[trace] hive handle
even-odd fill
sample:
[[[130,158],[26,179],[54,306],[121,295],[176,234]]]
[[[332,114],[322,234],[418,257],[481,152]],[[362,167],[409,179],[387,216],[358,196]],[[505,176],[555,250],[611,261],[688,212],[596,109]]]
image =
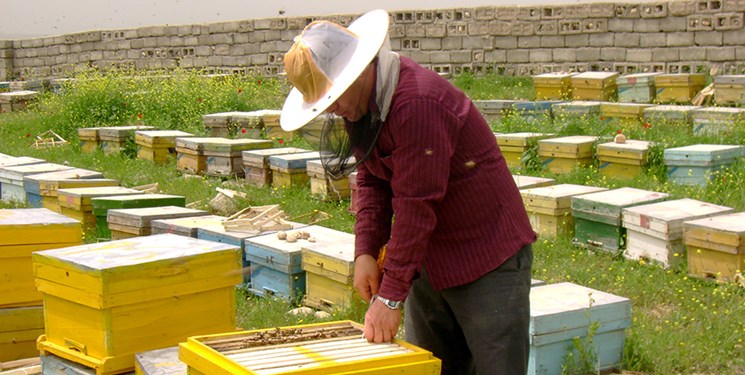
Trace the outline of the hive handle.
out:
[[[87,347],[86,345],[68,338],[64,338],[64,342],[66,347],[71,350],[79,352],[87,355]]]

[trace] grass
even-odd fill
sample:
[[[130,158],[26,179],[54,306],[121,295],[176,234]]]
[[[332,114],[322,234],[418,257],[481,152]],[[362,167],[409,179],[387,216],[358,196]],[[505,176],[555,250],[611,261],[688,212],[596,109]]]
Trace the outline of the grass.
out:
[[[122,155],[81,154],[77,145],[76,128],[141,123],[167,129],[178,129],[202,135],[201,115],[215,112],[280,107],[288,88],[279,81],[250,76],[202,77],[187,71],[179,71],[167,76],[141,76],[134,72],[111,74],[87,72],[65,86],[57,94],[45,93],[38,104],[26,112],[0,114],[0,152],[16,156],[33,156],[53,162],[102,171],[107,178],[119,179],[126,187],[158,182],[163,193],[184,195],[189,203],[205,208],[219,185],[248,193],[246,205],[280,204],[290,217],[303,221],[316,209],[332,216],[321,225],[348,232],[352,231],[354,219],[347,211],[349,201],[323,202],[309,196],[307,188],[256,188],[238,180],[185,176],[177,172],[173,160],[161,166]],[[589,251],[572,245],[571,238],[561,236],[557,238],[540,238],[535,245],[534,278],[551,283],[568,281],[628,298],[632,301],[632,326],[628,329],[623,361],[624,369],[652,374],[745,374],[745,290],[733,284],[725,284],[688,277],[685,267],[666,269],[641,261],[631,261],[610,253]],[[713,179],[706,188],[677,185],[668,181],[662,155],[664,148],[700,143],[745,144],[745,124],[737,124],[737,131],[727,136],[695,136],[680,130],[679,125],[659,122],[646,125],[620,127],[597,119],[568,116],[556,119],[529,120],[514,114],[491,123],[495,132],[533,131],[554,133],[558,136],[587,134],[608,142],[620,130],[631,139],[644,139],[655,143],[646,173],[633,180],[621,180],[601,175],[596,165],[559,175],[542,170],[534,149],[527,161],[527,168],[516,173],[554,178],[560,183],[573,183],[612,188],[629,186],[669,193],[672,198],[692,198],[745,211],[745,162],[737,163]],[[295,305],[283,300],[255,297],[240,289],[238,301],[240,326],[247,329],[308,323],[331,319],[348,319],[362,322],[365,308],[359,306],[338,312],[330,318],[286,314]],[[531,99],[533,93],[530,78],[462,75],[453,80],[474,99]],[[36,150],[31,146],[34,136],[52,128],[71,142],[70,146]],[[302,139],[283,140],[283,145],[306,147]]]

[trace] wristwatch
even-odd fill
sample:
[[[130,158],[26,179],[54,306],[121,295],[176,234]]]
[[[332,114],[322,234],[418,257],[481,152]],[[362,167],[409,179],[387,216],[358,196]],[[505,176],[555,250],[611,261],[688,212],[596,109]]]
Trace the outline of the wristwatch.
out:
[[[403,301],[395,301],[376,295],[375,298],[379,301],[383,303],[384,305],[390,309],[395,310],[401,309],[404,303]]]

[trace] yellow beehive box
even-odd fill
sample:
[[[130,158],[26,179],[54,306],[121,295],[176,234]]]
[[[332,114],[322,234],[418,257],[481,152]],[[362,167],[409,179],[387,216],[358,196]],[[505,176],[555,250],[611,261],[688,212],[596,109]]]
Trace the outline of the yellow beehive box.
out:
[[[352,234],[317,226],[313,230],[307,229],[313,237],[324,239],[315,243],[304,244],[301,250],[302,268],[306,273],[306,293],[304,302],[308,305],[329,311],[352,306],[356,302],[361,302],[360,298],[356,297],[353,285],[354,263],[354,241],[356,237]]]
[[[293,374],[302,375],[339,374],[390,374],[435,375],[441,372],[441,361],[427,351],[400,340],[380,344],[370,343],[362,337],[362,325],[349,321],[332,322],[192,337],[179,345],[179,358],[188,365],[188,374],[220,374],[224,375],[249,374]]]
[[[684,222],[684,242],[687,248],[689,274],[700,278],[712,278],[718,280],[731,282],[743,277],[745,270],[745,212],[734,213]]]
[[[193,134],[177,130],[139,130],[135,132],[135,142],[137,145],[137,156],[142,159],[152,161],[156,163],[162,164],[168,161],[169,156],[176,156],[175,146],[176,144],[175,139],[178,137],[188,137],[193,136]]]
[[[679,73],[677,74],[662,74],[654,77],[654,81],[656,89],[656,101],[661,102],[672,102],[689,103],[697,93],[703,89],[706,84],[706,78],[704,74],[700,73]]]
[[[654,106],[653,104],[635,103],[620,103],[602,102],[600,106],[600,118],[601,122],[623,127],[626,126],[639,126],[642,121],[644,109]]]
[[[713,77],[715,92],[715,103],[718,105],[745,104],[745,75],[718,75]]]
[[[308,183],[310,178],[307,172],[307,161],[319,159],[320,155],[318,151],[311,151],[311,152],[277,155],[273,155],[269,157],[269,164],[272,171],[272,186],[279,188],[287,188],[304,186]]]
[[[321,160],[309,160],[306,165],[307,172],[310,178],[310,189],[312,195],[320,199],[328,201],[338,201],[350,197],[350,191],[349,180],[347,176],[343,176],[337,179],[332,178],[326,171]],[[353,158],[350,163],[354,163]]]
[[[36,339],[44,333],[43,316],[43,306],[31,306],[29,307],[0,308],[0,362],[12,361],[27,358],[36,357],[40,354],[36,348]]]
[[[92,128],[79,128],[77,131],[79,139],[79,144],[81,152],[86,153],[90,153],[95,151],[100,148],[99,128],[94,127]]]
[[[170,234],[157,235],[37,252],[33,254],[33,269],[37,287],[43,294],[45,310],[45,334],[37,342],[40,351],[52,354],[95,369],[97,374],[113,374],[134,370],[134,353],[175,345],[186,340],[190,336],[235,330],[235,285],[241,282],[241,249],[234,246]]]
[[[508,167],[513,168],[521,168],[523,164],[523,159],[526,152],[539,140],[552,136],[552,134],[525,132],[519,132],[517,133],[509,133],[495,134],[497,143],[507,163]]]
[[[294,153],[309,152],[308,150],[292,147],[283,147],[279,148],[271,148],[256,150],[242,151],[242,157],[244,173],[246,180],[249,184],[261,187],[271,186],[272,182],[272,172],[268,161],[270,156],[275,155],[290,154]]]
[[[79,222],[44,208],[36,209],[6,209],[0,210],[0,307],[41,305],[41,294],[36,291],[31,264],[31,255],[35,251],[72,246],[82,243],[82,230]]]
[[[129,125],[127,126],[123,126],[103,127],[98,130],[102,151],[106,154],[111,154],[120,152],[125,148],[128,141],[134,141],[135,136],[134,135],[135,131],[142,130],[151,130],[155,127],[140,125]]]
[[[96,226],[96,218],[93,213],[92,198],[95,197],[142,194],[142,192],[138,190],[117,186],[96,186],[94,187],[85,187],[65,189],[57,189],[57,195],[60,211],[64,215],[79,220],[85,229]]]
[[[558,184],[549,186],[520,190],[521,195],[533,229],[540,235],[556,236],[563,234],[572,234],[574,231],[574,223],[572,215],[571,202],[571,197],[579,195],[608,190],[607,188],[569,184]]]
[[[651,143],[647,141],[635,140],[626,140],[624,143],[610,142],[599,144],[596,151],[599,162],[599,169],[601,174],[617,178],[628,179],[632,179],[642,174],[642,169],[647,163],[647,156]]]
[[[614,101],[617,99],[618,93],[616,82],[616,78],[619,76],[619,72],[584,72],[571,76],[572,94],[572,100],[587,100]]]
[[[572,83],[571,79],[574,74],[570,73],[543,73],[545,74],[536,75],[532,77],[536,93],[536,100],[555,100],[568,99],[572,97]]]
[[[160,206],[158,207],[126,208],[127,209],[109,209],[107,212],[107,220],[108,226],[111,231],[111,237],[113,240],[133,237],[138,236],[147,236],[151,234],[152,230],[151,225],[153,220],[205,216],[209,214],[207,211],[175,206]]]
[[[59,189],[68,189],[89,187],[120,186],[120,181],[112,179],[95,178],[93,179],[68,179],[56,181],[52,180],[48,181],[40,181],[40,187],[42,194],[42,203],[44,207],[53,211],[60,213],[61,209],[59,202],[58,193]]]
[[[554,173],[564,173],[569,172],[577,167],[589,166],[592,163],[593,149],[598,137],[594,136],[569,136],[565,137],[538,140],[538,152],[539,156],[542,160],[543,166]]]

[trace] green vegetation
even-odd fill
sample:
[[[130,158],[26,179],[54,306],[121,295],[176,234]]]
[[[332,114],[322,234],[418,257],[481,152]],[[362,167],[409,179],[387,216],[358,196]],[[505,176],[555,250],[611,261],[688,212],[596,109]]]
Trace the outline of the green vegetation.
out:
[[[45,93],[36,106],[23,113],[0,114],[0,153],[18,156],[30,156],[103,172],[107,178],[120,179],[125,187],[159,182],[162,192],[187,196],[187,203],[197,202],[197,208],[205,208],[219,185],[246,192],[251,205],[280,204],[290,217],[303,221],[314,209],[330,214],[331,218],[320,224],[351,233],[354,219],[347,211],[348,201],[322,202],[310,197],[307,189],[256,188],[237,180],[184,176],[176,171],[175,161],[160,166],[124,155],[82,154],[77,145],[76,128],[142,123],[164,129],[175,129],[204,134],[200,115],[216,112],[279,108],[288,90],[282,82],[250,76],[203,77],[189,71],[177,71],[165,76],[142,76],[133,71],[114,74],[86,72],[63,86],[57,94]],[[629,261],[615,254],[576,248],[568,237],[539,239],[535,245],[534,278],[551,283],[567,281],[629,298],[632,302],[632,325],[628,330],[623,362],[624,369],[651,374],[745,374],[745,289],[732,284],[723,284],[687,276],[685,267],[666,269],[641,261]],[[532,131],[562,135],[595,135],[608,142],[620,130],[630,138],[655,141],[647,173],[633,180],[621,180],[601,175],[596,165],[559,176],[542,170],[536,152],[529,152],[525,169],[515,173],[555,178],[559,183],[572,183],[613,188],[629,186],[670,193],[673,199],[686,197],[745,210],[745,162],[739,162],[714,178],[706,188],[677,185],[668,181],[661,151],[666,148],[697,143],[745,144],[745,124],[738,124],[736,132],[725,137],[693,135],[673,125],[658,123],[620,128],[594,118],[573,117],[527,120],[514,114],[492,122],[494,132]],[[259,298],[240,292],[238,324],[247,329],[308,323],[320,320],[312,316],[286,314],[294,306],[285,301]],[[475,99],[531,99],[533,94],[530,78],[462,75],[453,81]],[[30,147],[35,136],[52,129],[70,141],[68,146],[44,149]],[[356,307],[335,313],[330,319],[362,320],[365,308]],[[292,139],[282,145],[304,146],[302,139]],[[586,368],[588,363],[578,362],[579,367]]]

